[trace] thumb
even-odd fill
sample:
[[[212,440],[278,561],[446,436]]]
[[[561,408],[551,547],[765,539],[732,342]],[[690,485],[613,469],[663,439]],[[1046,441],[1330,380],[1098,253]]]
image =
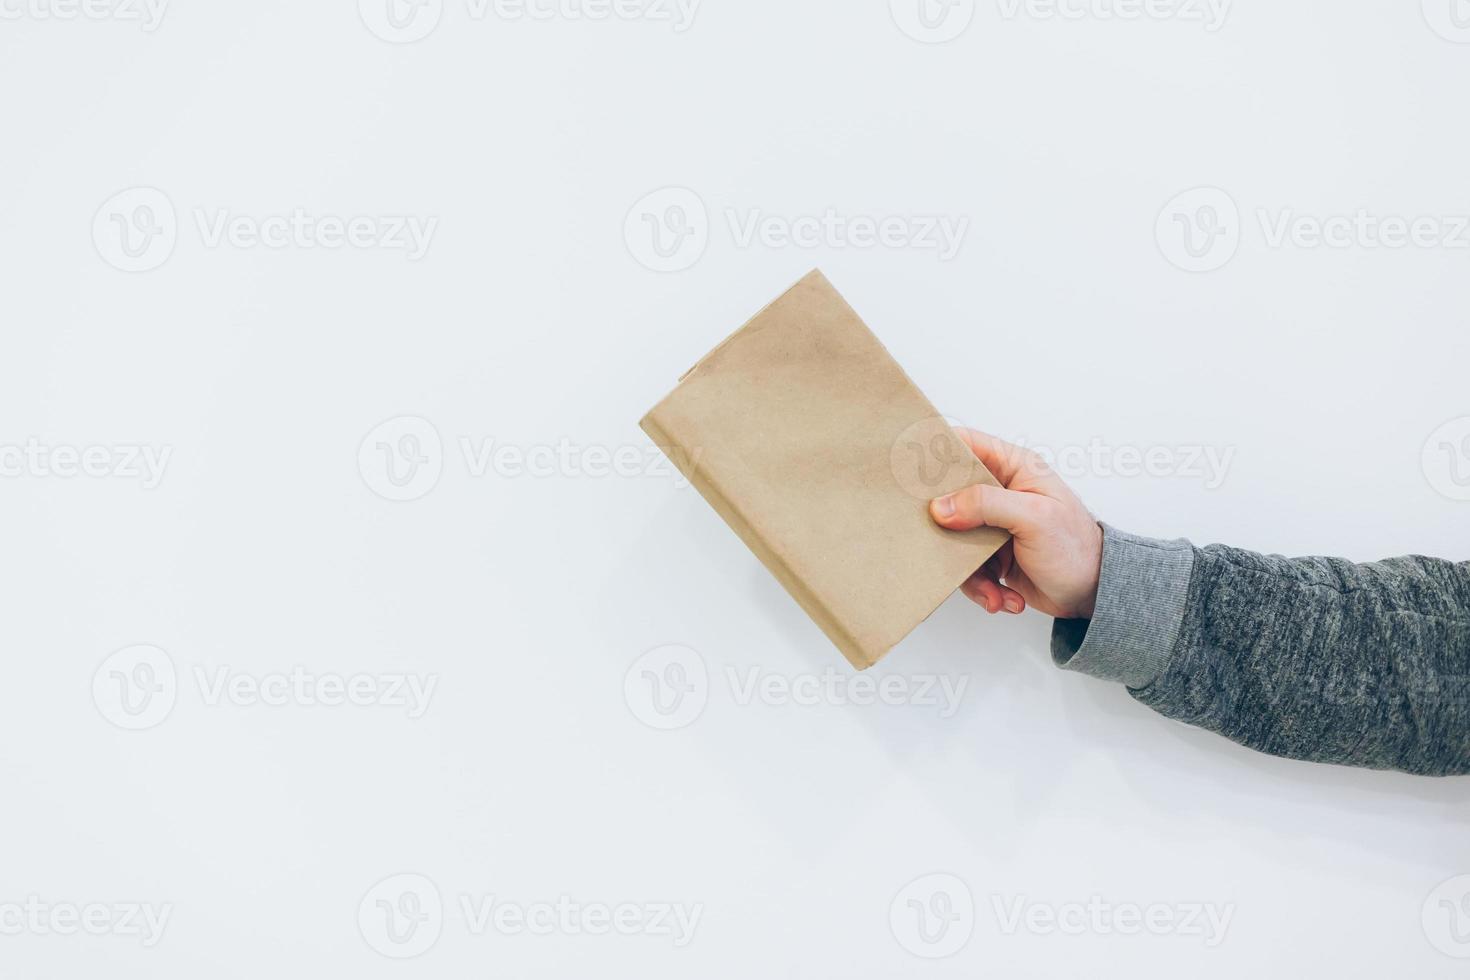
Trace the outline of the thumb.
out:
[[[966,530],[986,526],[1004,529],[1019,537],[1035,533],[1043,521],[1048,499],[1037,494],[1010,490],[987,484],[971,486],[932,501],[929,509],[935,522],[951,530]]]

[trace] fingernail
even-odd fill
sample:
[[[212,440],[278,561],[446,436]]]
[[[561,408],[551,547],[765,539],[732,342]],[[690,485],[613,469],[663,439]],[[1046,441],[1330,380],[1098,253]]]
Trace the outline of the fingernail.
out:
[[[937,499],[933,501],[933,509],[936,516],[940,518],[949,518],[955,515],[956,509],[955,502],[953,496],[949,495]]]
[[[1021,603],[1014,598],[1006,598],[1004,604],[1007,611],[1013,614],[1018,614],[1021,610]]]

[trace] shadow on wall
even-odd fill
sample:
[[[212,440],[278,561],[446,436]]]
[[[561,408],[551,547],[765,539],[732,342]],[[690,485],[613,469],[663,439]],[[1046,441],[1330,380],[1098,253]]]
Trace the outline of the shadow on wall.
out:
[[[1077,809],[1083,802],[1066,796],[1079,779],[1068,772],[1089,766],[1088,779],[1116,779],[1113,792],[1134,797],[1163,823],[1189,837],[1191,822],[1228,820],[1293,862],[1304,840],[1330,833],[1440,874],[1447,857],[1419,835],[1385,832],[1380,825],[1412,825],[1418,811],[1470,825],[1470,778],[1437,779],[1292,761],[1260,754],[1216,735],[1165,718],[1133,700],[1124,687],[1057,669],[1049,657],[1051,619],[1031,610],[1021,617],[991,616],[956,594],[869,673],[873,676],[937,676],[965,682],[965,693],[954,714],[840,705],[809,717],[740,713],[754,724],[778,724],[794,738],[816,742],[789,745],[781,763],[799,757],[809,764],[787,801],[798,810],[802,793],[841,794],[845,806],[877,806],[896,786],[858,781],[846,767],[848,756],[882,752],[890,760],[886,767],[864,761],[868,771],[912,774],[900,791],[920,795],[934,813],[989,854],[1030,839],[1029,815]],[[640,596],[678,596],[692,587],[722,610],[705,637],[719,637],[721,657],[779,675],[838,673],[856,676],[841,655],[735,536],[691,493],[664,502],[643,536],[635,585]],[[727,716],[706,751],[737,781],[744,769],[719,762],[727,752],[765,751],[739,734],[743,721]],[[743,636],[772,637],[766,649],[741,648],[727,640],[732,622]],[[792,809],[767,815],[788,835],[806,837]],[[769,781],[777,774],[754,766],[747,778]],[[854,727],[870,736],[853,741]]]

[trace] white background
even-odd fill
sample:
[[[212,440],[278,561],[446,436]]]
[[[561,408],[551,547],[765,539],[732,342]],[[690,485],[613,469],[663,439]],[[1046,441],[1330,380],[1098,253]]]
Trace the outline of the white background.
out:
[[[851,678],[838,655],[693,491],[644,463],[636,476],[474,471],[460,444],[646,452],[636,421],[698,356],[812,266],[822,267],[939,407],[977,427],[1046,447],[1206,447],[1234,453],[1224,482],[1085,471],[1072,479],[1101,518],[1136,532],[1295,554],[1470,556],[1470,503],[1455,499],[1458,438],[1469,404],[1466,247],[1272,246],[1257,215],[1453,217],[1470,213],[1464,104],[1470,52],[1439,3],[1237,3],[1217,31],[1182,17],[1056,17],[994,1],[947,11],[964,31],[943,45],[908,36],[883,0],[705,0],[685,31],[664,20],[513,17],[445,0],[434,30],[413,44],[375,36],[373,3],[172,3],[158,25],[7,0],[0,26],[0,331],[0,446],[170,448],[164,477],[61,476],[30,463],[0,479],[6,679],[0,686],[0,905],[147,902],[173,910],[156,946],[131,935],[0,934],[0,975],[20,977],[1129,976],[1462,976],[1470,945],[1432,939],[1440,882],[1470,871],[1470,784],[1277,761],[1155,716],[1120,689],[1054,669],[1045,617],[994,618],[956,597],[874,670],[968,684],[952,718],[927,705],[738,703],[727,673]],[[703,909],[695,936],[474,933],[459,899],[689,904]],[[791,221],[831,210],[844,217],[967,217],[963,249],[948,262],[926,248],[742,244],[727,214]],[[198,225],[223,213],[256,222],[300,209],[309,216],[438,218],[422,259],[390,248],[212,245]],[[421,718],[400,707],[208,700],[196,672],[261,679],[299,667],[312,676],[434,675],[438,686]],[[1232,907],[1225,938],[1002,930],[995,904],[1061,907],[1095,898],[1113,904]],[[691,648],[708,672],[704,713],[675,731],[651,728],[624,677],[645,652],[669,643]],[[123,730],[92,681],[112,653],[143,643],[166,652],[178,682],[171,712],[144,731]],[[403,872],[427,877],[443,901],[438,940],[414,960],[389,959],[370,942],[374,884]],[[945,960],[916,957],[902,942],[906,884],[936,872],[961,880],[976,908],[969,941]],[[1183,272],[1169,202],[1194,187],[1218,187],[1238,209],[1237,251],[1211,272]],[[405,415],[433,425],[443,475],[416,500],[389,502],[366,435]],[[137,186],[165,194],[178,241],[148,271],[122,272],[108,201]],[[675,273],[649,270],[639,201],[667,186],[695,192],[698,259]]]

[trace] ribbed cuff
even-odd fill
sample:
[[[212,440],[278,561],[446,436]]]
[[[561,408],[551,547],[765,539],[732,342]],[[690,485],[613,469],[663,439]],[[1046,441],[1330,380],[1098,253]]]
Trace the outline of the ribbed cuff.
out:
[[[1187,540],[1163,541],[1130,535],[1104,524],[1103,554],[1098,592],[1093,619],[1055,620],[1051,643],[1053,661],[1059,666],[1105,680],[1122,682],[1132,689],[1146,687],[1166,669],[1182,627],[1195,551]]]

